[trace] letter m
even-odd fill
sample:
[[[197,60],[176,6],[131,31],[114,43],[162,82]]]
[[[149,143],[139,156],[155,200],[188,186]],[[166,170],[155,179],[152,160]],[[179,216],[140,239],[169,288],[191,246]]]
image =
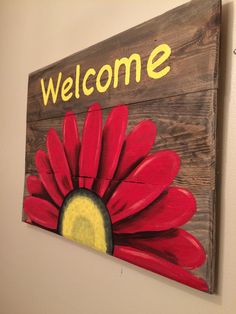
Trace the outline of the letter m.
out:
[[[132,62],[135,62],[136,64],[136,82],[140,82],[141,78],[141,59],[139,54],[132,54],[129,58],[125,57],[120,59],[116,59],[115,61],[114,70],[114,88],[117,88],[119,80],[119,72],[121,65],[124,65],[125,67],[125,85],[127,85],[130,83],[130,79],[131,67]]]

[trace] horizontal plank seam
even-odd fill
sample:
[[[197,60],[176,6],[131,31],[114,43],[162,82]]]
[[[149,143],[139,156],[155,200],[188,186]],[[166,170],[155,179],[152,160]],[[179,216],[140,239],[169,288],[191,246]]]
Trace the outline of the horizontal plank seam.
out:
[[[151,183],[142,181],[128,180],[126,178],[122,179],[116,179],[111,178],[111,179],[103,177],[99,177],[85,176],[71,176],[72,180],[78,179],[80,178],[89,179],[100,180],[112,182],[117,183],[126,182],[124,183],[139,184],[154,186],[159,185],[159,183]],[[60,172],[47,172],[48,175],[53,175]],[[211,190],[215,190],[215,187],[213,186],[212,185]],[[26,170],[25,175],[29,174],[28,170],[27,172]],[[34,173],[35,176],[36,172],[38,175],[38,173],[36,170]],[[173,187],[178,187],[174,185]],[[171,183],[170,188],[172,185]],[[180,188],[179,185],[178,188]],[[178,175],[176,178],[177,179]],[[30,175],[32,175],[31,173]]]
[[[149,99],[140,101],[139,102],[129,103],[123,104],[129,106],[130,106],[144,103],[158,100],[162,100],[170,98],[178,97],[183,96],[200,93],[202,92],[217,91],[218,91],[218,87],[215,88],[207,89],[190,92],[178,94],[176,94],[169,96],[158,98]],[[57,115],[55,115],[50,117],[42,118],[35,120],[28,120],[27,118],[27,123],[33,123],[39,121],[55,119],[62,118],[64,117],[65,113],[62,115],[55,116]],[[116,106],[111,106],[107,107],[101,108],[101,110],[106,110],[114,108]],[[75,112],[76,115],[80,115],[88,112],[88,107],[86,111],[77,112],[77,113]],[[68,109],[68,111],[73,111],[72,109]],[[95,102],[91,102],[91,106],[93,103]],[[119,105],[121,105],[120,103]]]

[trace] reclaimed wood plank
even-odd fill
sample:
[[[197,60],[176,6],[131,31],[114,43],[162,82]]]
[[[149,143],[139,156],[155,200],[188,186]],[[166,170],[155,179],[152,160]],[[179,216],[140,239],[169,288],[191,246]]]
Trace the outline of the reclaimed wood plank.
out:
[[[183,228],[189,231],[200,240],[207,254],[207,261],[203,266],[192,272],[208,281],[209,292],[214,292],[215,226],[215,174],[216,152],[216,117],[218,77],[221,4],[220,0],[194,0],[160,16],[77,53],[52,64],[30,74],[29,81],[27,116],[26,163],[25,172],[25,178],[29,175],[37,175],[34,159],[35,154],[38,149],[46,150],[46,134],[52,126],[62,139],[62,124],[65,113],[70,110],[75,111],[81,137],[84,119],[88,108],[95,101],[101,104],[104,124],[112,108],[116,105],[122,103],[128,106],[129,114],[127,132],[131,131],[136,124],[145,119],[152,119],[157,125],[158,133],[151,152],[168,149],[176,151],[181,159],[181,168],[173,184],[189,189],[195,196],[197,203],[197,212],[192,219]],[[127,57],[134,53],[139,53],[141,60],[141,81],[137,83],[135,79],[135,68],[133,64],[130,68],[130,82],[128,86],[124,84],[126,71],[125,67],[121,66],[119,73],[119,84],[117,88],[113,87],[112,82],[106,93],[100,93],[96,90],[89,96],[85,96],[81,89],[83,78],[88,68],[93,67],[97,73],[104,64],[109,64],[113,70],[115,60]],[[69,76],[75,81],[75,68],[79,63],[81,70],[79,82],[80,86],[80,98],[72,97],[69,101],[65,102],[61,99],[60,92],[55,105],[50,97],[47,106],[43,105],[42,93],[40,82],[42,78],[48,83],[50,76],[55,81],[62,71],[62,81]],[[162,66],[170,66],[170,72],[162,78],[157,80],[150,78],[147,74],[147,66],[149,55],[154,48],[164,43],[168,44],[172,51],[170,58]],[[88,86],[96,87],[95,77],[91,77],[87,82]],[[119,184],[115,179],[103,177],[111,182]],[[104,84],[108,78],[104,75],[100,82]],[[28,195],[26,186],[24,196]],[[146,181],[138,183],[151,184]],[[23,221],[26,218],[23,212]]]
[[[104,108],[113,106],[120,102],[128,104],[198,91],[217,88],[218,76],[219,38],[220,0],[201,1],[195,0],[131,29],[46,67],[41,70],[32,73],[29,77],[28,110],[27,116],[28,122],[46,118],[63,116],[66,111],[73,109],[78,113],[84,111],[93,102],[98,100]],[[140,84],[135,82],[134,75],[135,67],[131,65],[131,78],[129,86],[125,86],[124,81],[125,67],[121,66],[119,76],[119,85],[116,89],[111,86],[104,95],[95,90],[91,96],[86,96],[81,93],[79,100],[73,96],[68,102],[62,102],[59,95],[58,101],[61,105],[53,104],[51,97],[47,106],[43,106],[42,93],[39,79],[44,78],[47,82],[51,76],[55,81],[61,70],[64,78],[70,76],[75,80],[75,66],[80,63],[81,68],[80,85],[83,77],[88,68],[94,67],[97,72],[105,64],[109,64],[113,67],[115,59],[127,57],[134,53],[139,53],[142,59],[142,75]],[[167,76],[157,80],[149,78],[146,71],[148,56],[155,47],[166,42],[172,49],[171,57],[167,62],[171,69]],[[94,77],[87,81],[89,86],[95,86]]]
[[[150,119],[154,121],[157,127],[157,137],[151,152],[167,149],[175,150],[180,156],[182,161],[182,165],[178,179],[178,183],[184,183],[190,186],[206,186],[210,185],[214,186],[215,145],[214,109],[213,105],[217,92],[213,91],[193,93],[186,95],[139,103],[134,105],[129,105],[129,117],[127,131],[127,135],[133,127],[141,121],[146,119]],[[46,135],[48,130],[53,127],[61,137],[63,118],[54,118],[27,123],[27,130],[26,155],[26,172],[35,171],[34,156],[38,149],[46,150]],[[85,112],[81,114],[77,114],[77,118],[80,136],[81,136],[85,116]],[[111,109],[103,109],[103,125]]]

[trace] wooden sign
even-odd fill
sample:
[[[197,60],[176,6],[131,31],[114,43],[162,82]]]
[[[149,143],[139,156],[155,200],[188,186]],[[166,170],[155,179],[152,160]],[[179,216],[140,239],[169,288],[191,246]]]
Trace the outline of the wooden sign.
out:
[[[217,102],[220,22],[221,5],[219,0],[195,0],[171,11],[35,72],[29,75],[28,98],[26,162],[25,176],[26,181],[23,216],[24,221],[59,234],[64,237],[124,260],[197,289],[214,292],[215,212],[216,106]]]

